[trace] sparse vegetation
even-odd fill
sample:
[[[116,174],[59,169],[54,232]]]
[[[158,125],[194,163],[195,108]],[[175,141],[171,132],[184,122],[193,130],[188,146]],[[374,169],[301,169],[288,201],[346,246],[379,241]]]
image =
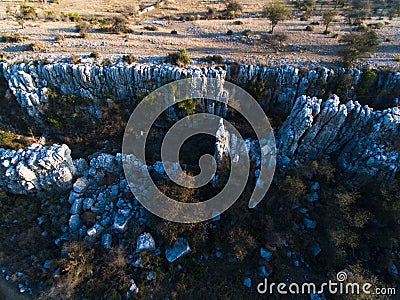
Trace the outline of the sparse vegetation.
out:
[[[158,27],[154,25],[147,25],[143,27],[145,28],[143,29],[150,31],[158,31]]]
[[[82,56],[76,55],[71,55],[70,59],[70,63],[73,64],[78,64],[80,63],[82,58],[80,57]]]
[[[284,21],[288,18],[289,14],[290,13],[288,8],[283,3],[278,1],[279,0],[273,0],[275,1],[271,3],[266,5],[263,12],[265,17],[269,19],[271,23],[271,29],[269,33],[273,34],[274,29],[277,25],[279,22]]]
[[[336,10],[329,10],[324,12],[322,18],[323,16],[323,22],[325,26],[324,34],[329,34],[330,32],[328,29],[330,25],[335,19],[337,17],[338,13]]]
[[[185,67],[190,63],[190,59],[186,50],[187,49],[181,49],[177,52],[169,53],[167,56],[166,61],[170,63],[178,65],[180,67]]]
[[[37,16],[38,15],[34,7],[29,5],[24,2],[20,6],[20,17],[23,19],[35,19]]]
[[[96,59],[101,57],[101,55],[98,51],[94,50],[94,51],[90,53],[90,57],[92,58],[96,58]]]
[[[224,64],[224,60],[222,56],[220,55],[211,55],[213,56],[208,56],[201,58],[201,61],[209,63],[213,63],[221,65],[222,64]]]
[[[117,16],[113,18],[111,22],[111,26],[109,29],[110,32],[118,34],[125,33],[133,33],[133,30],[130,28],[128,19],[126,17],[122,16]]]
[[[45,45],[43,43],[39,42],[35,42],[28,45],[28,51],[32,51],[36,52],[43,51],[45,49]]]
[[[55,42],[60,43],[64,41],[65,39],[64,35],[60,35],[62,34],[58,35],[55,37]]]
[[[8,43],[20,43],[25,41],[29,38],[28,37],[21,35],[17,33],[13,33],[15,34],[4,34],[2,37],[2,41]]]
[[[343,51],[343,62],[345,66],[351,66],[354,62],[356,60],[363,57],[367,53],[373,52],[378,44],[378,34],[372,30],[367,32],[361,33],[354,33],[354,32],[347,34],[342,37],[341,42],[347,44],[347,48]]]
[[[124,63],[128,65],[133,64],[136,60],[137,62],[137,58],[132,54],[126,54],[128,55],[123,55],[123,59]]]
[[[89,23],[85,21],[80,21],[76,27],[76,29],[79,34],[81,38],[87,38],[89,34],[90,27],[90,23]]]

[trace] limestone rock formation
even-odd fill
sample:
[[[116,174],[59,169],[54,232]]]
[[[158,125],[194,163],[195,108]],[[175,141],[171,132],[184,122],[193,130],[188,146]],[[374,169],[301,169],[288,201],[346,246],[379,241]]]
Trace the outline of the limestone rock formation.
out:
[[[73,179],[76,169],[70,155],[72,151],[65,145],[61,145],[43,146],[38,144],[34,144],[24,149],[14,150],[4,149],[0,148],[0,188],[4,189],[12,193],[17,194],[48,193],[56,193],[66,191],[72,187]]]
[[[290,114],[279,131],[277,138],[277,146],[279,155],[286,160],[306,158],[316,158],[334,155],[339,156],[339,162],[343,169],[351,173],[363,173],[384,178],[392,178],[400,167],[400,150],[399,146],[400,128],[400,111],[397,107],[380,111],[374,111],[366,106],[362,107],[357,101],[350,101],[346,104],[341,104],[338,97],[334,96],[323,102],[319,99],[301,96],[297,100]]]

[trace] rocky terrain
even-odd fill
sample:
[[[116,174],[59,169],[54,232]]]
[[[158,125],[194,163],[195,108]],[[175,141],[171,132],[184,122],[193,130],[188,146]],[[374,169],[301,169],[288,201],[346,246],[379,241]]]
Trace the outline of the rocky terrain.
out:
[[[21,111],[27,114],[32,125],[45,129],[47,109],[52,99],[49,95],[55,91],[61,95],[73,95],[88,102],[83,106],[86,114],[101,123],[104,117],[100,108],[104,99],[110,104],[119,104],[148,93],[171,81],[194,76],[205,76],[234,82],[249,90],[271,118],[274,125],[278,159],[278,174],[296,170],[302,162],[312,159],[328,159],[334,162],[346,176],[367,175],[382,180],[394,180],[400,167],[400,120],[399,97],[400,73],[382,70],[332,69],[323,68],[301,69],[289,66],[275,67],[264,67],[249,65],[234,65],[180,68],[170,65],[137,64],[127,65],[121,62],[108,66],[103,66],[88,59],[79,64],[72,64],[66,58],[55,61],[7,62],[0,63],[0,78],[5,86],[4,95],[17,103]],[[150,216],[130,192],[122,171],[122,161],[127,158],[119,153],[105,153],[97,152],[88,157],[72,158],[68,145],[47,145],[33,144],[23,149],[15,150],[0,148],[0,189],[5,192],[20,195],[54,195],[68,207],[67,218],[54,242],[57,246],[75,240],[84,240],[107,249],[128,244],[130,240],[137,238],[136,251],[128,257],[132,265],[141,266],[139,253],[143,250],[160,251],[155,245],[159,243],[149,232],[131,236],[140,228],[152,226]],[[171,263],[192,250],[186,238],[179,236],[174,245],[165,250],[166,259]],[[223,158],[232,146],[227,139],[221,140],[217,138],[215,150],[223,149],[224,153],[216,153],[215,157]],[[159,161],[146,168],[161,179],[165,177]],[[312,203],[318,198],[319,183],[315,182],[307,199]],[[316,227],[315,221],[304,216],[304,227],[311,230]],[[367,98],[360,91],[366,88],[376,91],[372,98]],[[261,247],[261,255],[267,262],[272,253]],[[250,151],[254,156],[260,155],[253,140]],[[132,294],[139,292],[133,280],[128,292]],[[312,249],[315,257],[321,252],[317,243]],[[244,285],[251,287],[251,279],[246,277]],[[22,284],[20,291],[33,291]],[[267,274],[266,268],[261,266],[261,273]],[[87,218],[92,213],[95,219]],[[226,117],[226,113],[221,113],[220,117]],[[3,273],[8,274],[8,270],[4,269]]]

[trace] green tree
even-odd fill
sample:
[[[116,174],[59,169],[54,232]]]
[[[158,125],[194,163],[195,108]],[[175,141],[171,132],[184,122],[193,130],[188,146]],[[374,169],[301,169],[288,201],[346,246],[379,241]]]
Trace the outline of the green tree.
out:
[[[323,18],[323,22],[325,26],[325,29],[324,34],[329,34],[329,30],[328,29],[330,25],[335,19],[337,17],[338,13],[336,10],[329,10],[324,12],[322,18]]]
[[[243,10],[242,6],[239,2],[235,1],[230,1],[226,3],[226,10],[227,14],[233,17],[234,18],[237,13],[242,11]]]
[[[375,31],[371,30],[363,33],[352,32],[348,34],[344,35],[341,41],[348,45],[344,52],[343,62],[346,67],[350,67],[354,62],[357,59],[361,58],[364,54],[374,51],[376,46],[379,44],[378,40],[378,36]]]
[[[278,23],[287,19],[290,13],[289,9],[282,3],[278,1],[275,1],[271,3],[266,5],[263,12],[265,17],[269,19],[271,23],[271,28],[270,33],[273,34],[274,29]]]

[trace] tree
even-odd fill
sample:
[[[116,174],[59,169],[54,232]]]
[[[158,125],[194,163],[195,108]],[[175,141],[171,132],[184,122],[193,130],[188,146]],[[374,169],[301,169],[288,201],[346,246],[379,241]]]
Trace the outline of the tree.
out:
[[[354,32],[344,35],[341,41],[348,45],[344,52],[343,62],[346,67],[350,67],[356,59],[360,58],[365,54],[374,51],[376,46],[379,44],[378,40],[378,36],[375,31],[371,30],[363,33],[358,33]]]
[[[274,29],[279,22],[282,21],[286,20],[288,17],[290,12],[284,4],[278,1],[275,1],[270,4],[268,4],[264,7],[264,11],[263,12],[265,17],[269,19],[271,23],[271,28],[270,33],[272,34]]]
[[[336,10],[329,10],[324,12],[322,18],[323,16],[323,20],[325,27],[324,35],[325,34],[329,34],[329,30],[328,29],[330,25],[335,19],[338,13]]]

